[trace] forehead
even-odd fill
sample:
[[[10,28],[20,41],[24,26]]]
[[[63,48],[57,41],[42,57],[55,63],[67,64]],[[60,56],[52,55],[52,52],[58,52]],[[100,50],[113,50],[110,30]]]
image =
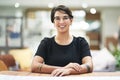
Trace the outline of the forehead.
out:
[[[68,14],[67,14],[63,11],[56,11],[54,16],[68,16]]]

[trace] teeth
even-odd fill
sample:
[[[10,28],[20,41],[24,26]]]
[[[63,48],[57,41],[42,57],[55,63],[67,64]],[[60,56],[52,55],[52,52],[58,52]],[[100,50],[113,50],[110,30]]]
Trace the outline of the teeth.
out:
[[[65,26],[60,26],[62,28]]]

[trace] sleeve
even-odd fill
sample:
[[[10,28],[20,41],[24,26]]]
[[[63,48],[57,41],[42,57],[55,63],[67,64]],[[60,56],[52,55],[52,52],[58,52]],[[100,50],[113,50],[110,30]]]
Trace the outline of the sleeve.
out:
[[[80,38],[79,36],[79,43],[81,52],[80,56],[81,54],[82,58],[86,56],[91,56],[90,49],[87,41],[83,38]]]
[[[35,54],[35,55],[40,56],[41,56],[44,60],[46,56],[47,44],[47,40],[48,42],[47,38],[44,38],[39,45],[37,50]]]

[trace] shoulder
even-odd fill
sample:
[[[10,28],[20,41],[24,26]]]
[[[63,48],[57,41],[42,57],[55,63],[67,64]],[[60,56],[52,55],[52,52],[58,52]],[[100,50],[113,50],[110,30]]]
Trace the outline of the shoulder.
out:
[[[53,41],[51,40],[55,38],[51,37],[52,38],[49,37],[44,37],[40,42],[39,47],[46,47],[46,48],[52,44],[51,42]]]
[[[74,37],[74,40],[81,42],[82,41],[86,41],[84,37],[79,37],[81,36],[77,37]]]
[[[87,45],[85,44],[89,45],[88,44],[87,40],[83,37],[74,37],[74,41],[79,45]]]
[[[47,44],[51,43],[52,40],[53,42],[54,38],[55,37],[44,37],[41,41],[41,43]]]
[[[44,41],[46,42],[47,41],[53,40],[55,38],[53,37],[45,37],[41,40]]]

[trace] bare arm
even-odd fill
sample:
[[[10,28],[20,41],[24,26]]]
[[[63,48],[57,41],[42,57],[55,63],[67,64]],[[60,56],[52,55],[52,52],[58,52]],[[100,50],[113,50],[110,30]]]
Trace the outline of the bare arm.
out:
[[[89,67],[89,72],[92,72],[93,68],[92,58],[88,56],[83,58],[82,61],[82,63],[84,64],[80,65],[77,63],[70,63],[67,65],[63,67],[53,66],[47,65],[42,62],[44,62],[43,58],[39,56],[35,56],[32,63],[31,70],[32,72],[45,73],[51,73],[52,76],[62,76],[72,74],[78,74],[87,73],[88,72],[88,68],[85,66],[88,65]],[[41,70],[40,68],[41,66]]]
[[[65,66],[65,68],[73,68],[69,70],[71,70],[70,74],[79,74],[91,72],[93,71],[93,67],[92,58],[89,56],[87,56],[82,59],[82,64],[80,65],[77,63],[71,63]]]
[[[52,71],[51,75],[54,76],[63,76],[71,74],[79,74],[91,72],[93,71],[93,67],[92,58],[89,56],[87,56],[83,58],[82,61],[82,65],[81,65],[77,63],[70,63],[64,67],[62,68],[54,69],[56,70]]]
[[[53,66],[52,66],[44,64],[44,59],[43,58],[39,56],[35,56],[33,59],[31,67],[31,71],[33,72],[44,73],[50,73],[54,70],[59,68],[61,67]]]
[[[82,60],[82,62],[83,64],[81,65],[85,66],[86,70],[85,68],[85,72],[92,72],[93,70],[93,66],[92,57],[88,56],[86,58],[85,56]]]

